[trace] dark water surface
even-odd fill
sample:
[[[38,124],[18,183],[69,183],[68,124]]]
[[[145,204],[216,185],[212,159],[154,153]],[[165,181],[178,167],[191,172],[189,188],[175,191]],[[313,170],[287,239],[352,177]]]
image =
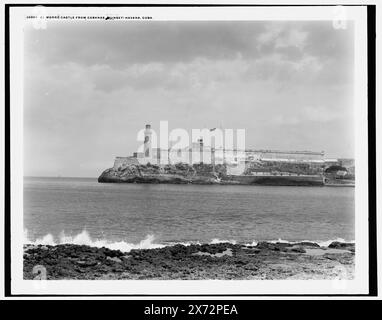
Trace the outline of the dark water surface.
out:
[[[69,242],[105,241],[122,245],[128,243],[136,244],[145,239],[149,243],[187,242],[191,241],[206,242],[216,239],[250,243],[254,241],[280,239],[292,241],[302,240],[325,241],[341,238],[345,240],[354,240],[354,188],[344,187],[295,187],[251,186],[162,185],[146,184],[99,184],[96,179],[74,178],[24,178],[24,228],[30,241],[42,241]]]

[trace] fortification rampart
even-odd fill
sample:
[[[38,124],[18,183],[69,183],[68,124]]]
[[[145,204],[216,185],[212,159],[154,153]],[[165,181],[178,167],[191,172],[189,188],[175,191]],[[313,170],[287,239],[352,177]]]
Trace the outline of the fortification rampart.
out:
[[[116,157],[114,161],[113,169],[116,170],[117,170],[120,168],[127,167],[125,166],[131,165],[135,165],[139,164],[137,158],[133,157]]]

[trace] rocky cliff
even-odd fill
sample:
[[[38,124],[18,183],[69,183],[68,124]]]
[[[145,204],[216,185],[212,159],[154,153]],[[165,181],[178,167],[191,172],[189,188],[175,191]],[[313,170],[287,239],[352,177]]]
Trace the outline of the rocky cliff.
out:
[[[226,175],[226,168],[222,165],[217,165],[214,172],[212,165],[204,164],[195,164],[191,166],[187,164],[179,163],[180,164],[160,166],[148,164],[146,165],[137,165],[131,164],[120,167],[117,169],[111,168],[104,171],[98,179],[98,182],[109,182],[142,183],[163,183],[186,184],[190,183],[201,184],[213,184],[220,183],[222,177]]]
[[[160,183],[183,184],[214,184],[255,185],[257,184],[262,185],[316,185],[320,186],[323,185],[322,178],[318,175],[305,176],[289,175],[260,176],[250,175],[227,175],[227,169],[225,165],[216,165],[214,169],[211,164],[196,164],[190,165],[182,163],[172,165],[166,165],[162,166],[149,164],[145,165],[137,164],[127,164],[116,169],[112,168],[105,170],[98,179],[98,182],[105,183]]]

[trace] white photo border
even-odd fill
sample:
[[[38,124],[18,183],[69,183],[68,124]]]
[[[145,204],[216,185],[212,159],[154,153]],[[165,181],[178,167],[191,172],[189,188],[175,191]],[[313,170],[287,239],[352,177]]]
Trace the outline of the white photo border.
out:
[[[150,296],[161,295],[166,296],[179,295],[216,296],[225,295],[230,297],[248,295],[353,295],[369,293],[368,198],[368,129],[367,72],[367,6],[343,6],[348,20],[353,20],[355,24],[355,66],[354,101],[356,181],[355,192],[355,242],[356,247],[354,280],[186,280],[57,280],[37,281],[23,279],[23,99],[23,53],[23,28],[25,21],[24,17],[32,12],[34,6],[9,6],[10,21],[10,147],[11,179],[10,183],[11,199],[11,295],[115,295]],[[99,6],[74,7],[64,6],[45,6],[49,14],[113,14],[128,10],[128,15],[151,15],[155,21],[206,20],[231,20],[333,20],[337,18],[335,6],[280,6],[216,7],[190,6],[186,10],[182,7],[131,7],[127,6],[115,7]]]

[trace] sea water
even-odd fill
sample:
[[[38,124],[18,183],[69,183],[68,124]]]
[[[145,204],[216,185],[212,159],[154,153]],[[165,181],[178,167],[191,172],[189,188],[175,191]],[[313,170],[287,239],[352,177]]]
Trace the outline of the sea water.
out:
[[[250,244],[265,240],[270,241],[299,241],[306,240],[327,244],[333,240],[354,241],[354,188],[344,187],[241,186],[149,184],[132,184],[98,183],[96,178],[24,178],[24,223],[25,243],[57,244],[62,243],[86,244],[100,247],[104,246],[127,251],[133,248],[151,248],[178,243],[209,243],[225,241]]]

